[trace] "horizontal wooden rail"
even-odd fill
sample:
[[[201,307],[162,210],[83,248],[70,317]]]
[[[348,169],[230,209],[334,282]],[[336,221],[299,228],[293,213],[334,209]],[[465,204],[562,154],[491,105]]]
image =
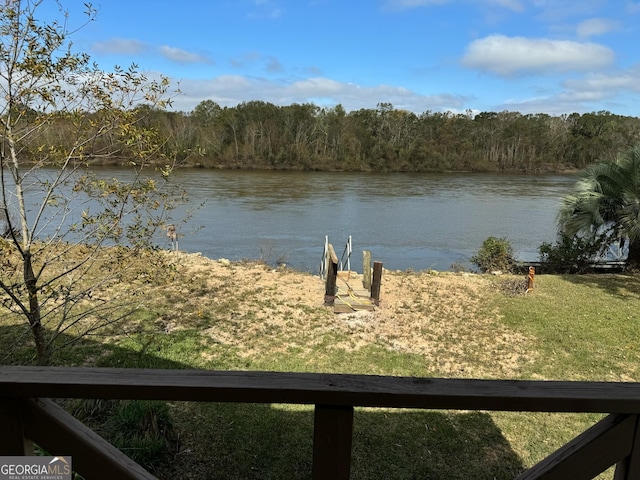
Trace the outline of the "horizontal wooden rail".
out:
[[[271,372],[179,370],[43,367],[2,366],[0,370],[0,397],[108,398],[115,399],[151,399],[253,403],[320,404],[324,405],[405,408],[468,410],[559,412],[640,413],[640,383],[449,379],[356,375]]]
[[[269,372],[38,367],[2,366],[0,370],[0,420],[8,430],[0,439],[0,454],[30,454],[30,442],[68,447],[72,455],[80,455],[82,459],[78,465],[87,478],[114,478],[149,479],[154,478],[48,400],[33,400],[44,397],[124,399],[145,399],[250,403],[315,404],[313,462],[313,479],[348,479],[350,472],[353,412],[355,406],[372,407],[468,410],[603,413],[611,414],[593,427],[520,476],[520,480],[590,479],[612,465],[617,465],[615,480],[640,479],[640,383],[630,383],[499,380],[444,379],[359,375]]]

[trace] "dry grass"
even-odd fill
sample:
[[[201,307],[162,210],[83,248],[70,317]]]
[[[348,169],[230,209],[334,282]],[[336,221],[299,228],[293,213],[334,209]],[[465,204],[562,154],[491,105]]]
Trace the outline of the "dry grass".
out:
[[[429,272],[419,273],[383,272],[380,306],[372,312],[361,311],[350,314],[336,314],[324,305],[324,284],[319,277],[285,269],[275,269],[260,263],[234,263],[210,260],[196,255],[179,255],[176,260],[178,266],[176,280],[167,286],[156,287],[148,308],[165,311],[155,322],[167,332],[198,327],[210,343],[235,348],[241,358],[253,360],[294,350],[302,357],[316,353],[321,346],[348,354],[374,346],[398,354],[413,354],[422,358],[425,374],[453,377],[503,378],[517,376],[523,366],[531,362],[535,356],[531,340],[522,334],[503,325],[497,310],[487,311],[487,298],[496,292],[492,282],[479,275]],[[163,308],[168,302],[170,310]]]

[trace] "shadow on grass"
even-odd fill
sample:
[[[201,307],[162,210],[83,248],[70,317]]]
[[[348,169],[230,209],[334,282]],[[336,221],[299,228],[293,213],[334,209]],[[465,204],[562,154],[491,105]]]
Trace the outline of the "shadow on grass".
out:
[[[523,470],[522,463],[487,413],[457,413],[429,411],[361,409],[355,410],[351,479],[440,479],[444,480],[483,479],[511,479]],[[308,479],[311,475],[312,463],[313,411],[311,406],[296,406],[253,404],[184,404],[174,405],[173,416],[183,427],[183,444],[165,478],[186,473],[191,478],[226,479]]]
[[[524,468],[521,461],[488,414],[479,412],[454,412],[390,409],[355,408],[351,479],[378,479],[382,478],[405,479],[511,479]],[[313,407],[296,405],[170,402],[170,411],[178,436],[177,452],[167,465],[154,473],[160,478],[227,479],[307,479],[311,476],[313,441]],[[191,368],[186,362],[178,362],[159,357],[162,347],[150,339],[136,351],[82,339],[55,363],[81,365],[83,357],[102,367]],[[0,348],[21,335],[18,327],[0,327]],[[28,344],[16,350],[18,360],[27,358]],[[170,341],[168,337],[157,342]]]
[[[578,285],[587,286],[600,289],[610,295],[622,298],[636,298],[640,297],[640,275],[636,274],[586,274],[582,275],[576,274],[574,275],[563,275],[562,278],[570,282]]]

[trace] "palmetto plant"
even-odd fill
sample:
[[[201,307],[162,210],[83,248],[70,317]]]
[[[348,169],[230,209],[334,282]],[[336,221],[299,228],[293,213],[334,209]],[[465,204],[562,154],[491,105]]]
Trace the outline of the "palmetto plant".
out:
[[[577,183],[573,192],[564,198],[559,215],[559,225],[561,233],[568,236],[582,235],[588,238],[603,238],[605,248],[617,241],[628,248],[627,267],[631,269],[640,269],[640,147],[636,147],[619,156],[615,161],[597,163],[588,168]]]

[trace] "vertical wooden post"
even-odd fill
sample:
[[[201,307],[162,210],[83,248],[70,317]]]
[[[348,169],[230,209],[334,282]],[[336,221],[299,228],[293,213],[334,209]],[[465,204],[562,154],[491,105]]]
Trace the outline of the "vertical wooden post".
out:
[[[337,280],[338,260],[334,250],[333,246],[329,243],[327,254],[327,273],[324,303],[326,305],[334,305],[335,297],[337,290]]]
[[[371,289],[372,278],[371,259],[371,252],[367,250],[363,250],[363,287],[367,290]]]
[[[0,455],[7,456],[30,456],[34,455],[33,442],[25,437],[22,418],[23,414],[19,399],[6,399],[0,399],[0,425],[2,425],[2,434],[0,434]]]
[[[316,405],[314,415],[313,465],[312,470],[312,480],[348,480],[350,475],[353,422],[353,406],[338,406]]]
[[[382,270],[383,262],[375,261],[373,265],[373,276],[371,288],[371,297],[374,301],[375,305],[379,305],[380,297],[380,290],[381,284]]]
[[[635,426],[631,448],[631,452],[627,457],[617,464],[615,469],[614,480],[630,480],[640,478],[640,416],[635,415]]]

